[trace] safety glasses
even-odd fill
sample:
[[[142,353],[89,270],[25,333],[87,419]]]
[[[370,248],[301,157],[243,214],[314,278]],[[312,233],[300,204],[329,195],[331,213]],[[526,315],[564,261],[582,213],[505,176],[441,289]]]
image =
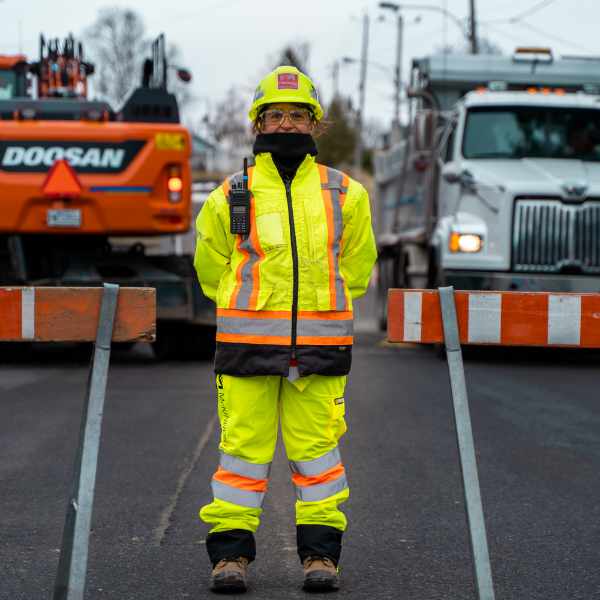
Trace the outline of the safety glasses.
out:
[[[293,125],[306,125],[310,123],[312,115],[308,109],[296,108],[290,110],[274,109],[267,109],[261,114],[261,118],[264,124],[270,126],[281,126],[286,116]]]

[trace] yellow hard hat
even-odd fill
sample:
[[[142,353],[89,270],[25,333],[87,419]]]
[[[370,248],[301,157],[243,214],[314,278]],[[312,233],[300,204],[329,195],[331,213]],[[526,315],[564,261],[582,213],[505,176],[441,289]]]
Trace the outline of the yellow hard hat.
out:
[[[259,84],[255,92],[253,102],[248,113],[250,120],[254,122],[258,116],[260,107],[269,104],[284,102],[305,104],[311,107],[317,122],[323,118],[323,110],[319,101],[317,91],[310,78],[293,66],[280,66],[266,76]]]

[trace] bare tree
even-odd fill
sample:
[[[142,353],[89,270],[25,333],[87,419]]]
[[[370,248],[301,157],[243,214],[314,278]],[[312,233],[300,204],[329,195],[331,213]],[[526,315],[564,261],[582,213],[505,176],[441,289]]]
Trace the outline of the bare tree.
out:
[[[356,131],[353,123],[354,117],[351,106],[349,101],[338,96],[332,100],[328,108],[326,120],[328,126],[326,131],[317,141],[319,153],[319,162],[334,167],[345,167],[351,163],[356,142]]]
[[[308,68],[310,56],[310,45],[308,42],[296,41],[287,44],[277,52],[268,55],[265,71],[266,73],[277,67],[283,65],[290,66],[294,66],[304,73],[308,74]]]
[[[302,72],[307,73],[310,54],[310,45],[306,42],[294,42],[296,43],[289,44],[282,50],[278,64],[274,66],[285,65],[291,65],[296,67]]]
[[[478,37],[478,44],[479,54],[490,55],[502,55],[503,53],[502,47],[489,38],[485,37]],[[467,41],[456,45],[450,45],[450,44],[436,48],[436,52],[443,54],[469,54],[471,46]]]
[[[208,137],[218,143],[220,158],[219,168],[224,171],[237,170],[241,164],[243,157],[251,155],[251,150],[254,137],[247,118],[248,104],[248,99],[241,95],[236,87],[231,87],[223,99],[210,105],[201,123],[197,123],[196,127],[192,126],[192,130],[201,135],[204,131]]]
[[[149,45],[145,35],[145,27],[141,16],[133,10],[116,6],[101,9],[96,20],[84,33],[84,37],[89,47],[91,58],[97,68],[94,78],[94,87],[99,94],[114,105],[122,103],[133,87],[139,84],[142,70],[142,63],[148,52]]]
[[[120,105],[134,88],[141,84],[143,60],[149,55],[152,40],[147,37],[144,21],[140,14],[131,9],[115,6],[101,9],[96,20],[84,33],[84,39],[89,48],[89,54],[96,67],[96,73],[94,77],[94,88],[98,94],[107,100],[114,106]],[[180,109],[192,101],[192,95],[188,88],[176,77],[174,71],[169,71],[169,90],[176,95]],[[169,43],[167,49],[167,61],[169,65],[182,66],[181,52],[176,44]]]

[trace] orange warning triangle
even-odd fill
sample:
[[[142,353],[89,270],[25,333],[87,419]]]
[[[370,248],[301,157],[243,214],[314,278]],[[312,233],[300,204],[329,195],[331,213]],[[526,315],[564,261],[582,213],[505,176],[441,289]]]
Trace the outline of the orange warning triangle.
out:
[[[81,193],[82,187],[74,170],[66,160],[56,160],[48,173],[47,177],[42,187],[44,195],[56,197],[78,197]]]

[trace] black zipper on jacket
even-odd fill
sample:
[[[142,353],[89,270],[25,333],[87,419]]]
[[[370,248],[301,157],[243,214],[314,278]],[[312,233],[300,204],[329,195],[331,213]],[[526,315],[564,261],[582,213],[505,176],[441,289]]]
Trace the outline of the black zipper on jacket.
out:
[[[298,253],[292,204],[291,187],[291,180],[288,178],[282,178],[285,186],[289,220],[291,245],[293,268],[293,285],[292,308],[291,339],[291,358],[295,359],[297,332],[298,293],[299,272],[298,265]]]

